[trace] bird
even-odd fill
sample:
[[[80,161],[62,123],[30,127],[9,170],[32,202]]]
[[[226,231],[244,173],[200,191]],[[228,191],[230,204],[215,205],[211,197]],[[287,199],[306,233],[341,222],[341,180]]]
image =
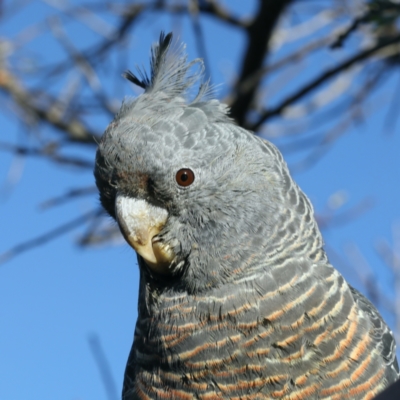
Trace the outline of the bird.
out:
[[[115,220],[127,243],[136,251],[140,273],[137,318],[132,347],[127,361],[122,392],[122,400],[173,399],[182,400],[249,399],[371,399],[400,377],[393,333],[372,303],[348,283],[329,262],[311,203],[291,176],[287,165],[276,146],[236,124],[229,114],[229,107],[216,98],[214,86],[206,79],[202,59],[188,60],[185,45],[173,39],[173,33],[162,33],[151,49],[150,73],[125,71],[124,77],[144,90],[135,98],[126,98],[98,144],[94,172],[102,207]]]

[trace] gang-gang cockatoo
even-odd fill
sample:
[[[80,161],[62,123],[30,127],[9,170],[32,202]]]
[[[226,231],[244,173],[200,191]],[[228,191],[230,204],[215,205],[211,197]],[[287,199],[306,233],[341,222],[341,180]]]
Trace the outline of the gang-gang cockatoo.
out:
[[[140,271],[138,315],[133,344],[126,368],[123,391],[123,400],[150,399],[200,399],[204,400],[227,399],[370,399],[399,377],[393,335],[375,308],[364,296],[347,284],[341,275],[328,261],[310,201],[291,178],[286,164],[276,147],[235,124],[227,107],[214,98],[206,82],[201,84],[202,72],[191,73],[194,64],[202,66],[201,59],[188,63],[183,46],[171,45],[172,34],[161,34],[159,42],[152,47],[150,75],[127,72],[124,77],[145,89],[136,99],[127,99],[105,132],[97,150],[95,176],[102,205],[116,221],[125,239],[137,252]],[[190,92],[197,83],[199,87],[198,95],[190,99]]]

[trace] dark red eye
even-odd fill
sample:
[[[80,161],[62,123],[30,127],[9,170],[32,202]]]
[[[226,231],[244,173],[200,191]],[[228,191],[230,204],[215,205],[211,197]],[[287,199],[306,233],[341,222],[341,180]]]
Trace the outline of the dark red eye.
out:
[[[193,171],[189,169],[185,168],[184,169],[180,169],[176,174],[176,182],[181,186],[186,187],[190,185],[194,182],[195,177]]]

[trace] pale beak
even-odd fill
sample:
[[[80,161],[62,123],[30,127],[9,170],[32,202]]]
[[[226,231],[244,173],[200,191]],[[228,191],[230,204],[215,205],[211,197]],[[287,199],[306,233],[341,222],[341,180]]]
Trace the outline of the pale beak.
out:
[[[120,229],[125,239],[145,261],[148,266],[154,271],[159,273],[166,274],[171,273],[169,266],[174,258],[174,254],[171,248],[161,242],[156,240],[155,236],[163,229],[168,217],[168,212],[163,208],[151,204],[144,200],[129,197],[121,195],[117,195],[115,204],[116,216]]]

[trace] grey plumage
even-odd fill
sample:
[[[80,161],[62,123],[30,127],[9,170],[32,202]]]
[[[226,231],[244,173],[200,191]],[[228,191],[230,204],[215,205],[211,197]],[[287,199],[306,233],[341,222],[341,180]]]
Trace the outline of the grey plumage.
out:
[[[211,99],[208,84],[200,84],[198,93],[190,100],[191,89],[201,80],[202,60],[188,63],[182,47],[171,49],[171,34],[162,37],[152,50],[150,78],[142,72],[140,78],[128,71],[124,77],[146,90],[135,100],[125,100],[120,111],[105,132],[96,155],[95,177],[103,206],[117,221],[127,241],[137,250],[140,270],[139,312],[134,341],[126,369],[123,399],[259,399],[269,398],[292,399],[370,399],[399,376],[393,335],[371,303],[346,283],[341,275],[330,265],[323,248],[323,241],[313,215],[312,205],[290,176],[287,166],[276,147],[234,124],[228,115],[228,108],[215,99]],[[194,178],[187,187],[180,184],[177,173],[190,170]],[[200,73],[189,73],[194,64],[200,65]]]

